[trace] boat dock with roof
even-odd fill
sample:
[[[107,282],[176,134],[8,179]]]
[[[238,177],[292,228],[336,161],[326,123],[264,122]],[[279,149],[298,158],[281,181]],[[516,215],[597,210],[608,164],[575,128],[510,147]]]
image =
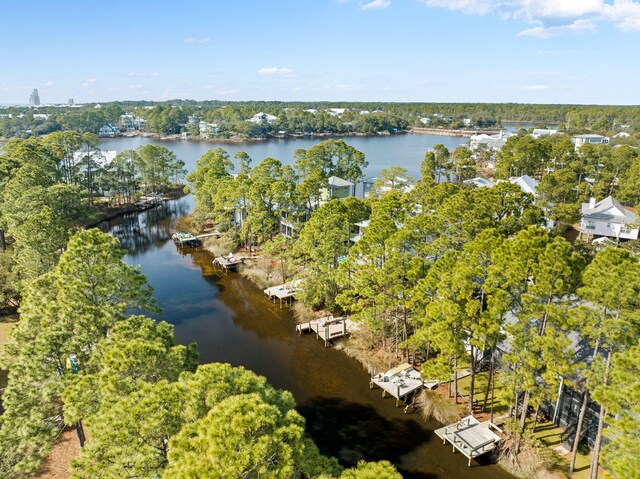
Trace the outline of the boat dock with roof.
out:
[[[503,439],[491,430],[493,429],[502,434],[502,430],[491,422],[481,423],[473,416],[468,416],[457,422],[434,431],[442,439],[445,445],[447,441],[452,444],[454,453],[456,449],[468,458],[468,465],[471,466],[471,460],[476,458],[495,449],[497,444]]]

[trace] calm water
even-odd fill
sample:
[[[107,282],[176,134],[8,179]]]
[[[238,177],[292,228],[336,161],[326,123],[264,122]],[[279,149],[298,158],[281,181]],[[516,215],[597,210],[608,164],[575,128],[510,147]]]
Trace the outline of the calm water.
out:
[[[193,172],[197,160],[209,149],[219,147],[226,149],[232,158],[237,151],[245,151],[252,157],[254,167],[264,158],[271,157],[279,160],[284,164],[293,164],[293,152],[299,148],[307,149],[325,140],[308,138],[237,143],[221,143],[155,139],[141,137],[126,138],[103,139],[101,145],[102,150],[115,150],[119,152],[147,144],[156,144],[163,145],[173,150],[177,157],[185,162],[188,170]],[[407,169],[410,175],[415,179],[419,178],[420,165],[427,150],[440,142],[452,151],[455,147],[467,143],[465,138],[457,137],[413,134],[398,134],[400,135],[369,137],[346,137],[342,138],[346,143],[363,152],[370,165],[365,174],[375,177],[381,169],[393,166],[401,166]]]
[[[359,460],[389,460],[398,466],[404,477],[412,479],[453,478],[475,478],[498,479],[512,477],[497,467],[474,463],[468,468],[466,459],[460,454],[452,454],[450,446],[444,446],[431,430],[437,425],[424,422],[416,413],[404,415],[391,398],[382,399],[380,389],[369,390],[369,376],[355,360],[332,348],[325,349],[322,342],[309,335],[300,337],[296,334],[291,314],[267,301],[261,291],[239,275],[232,273],[222,277],[212,268],[212,256],[201,250],[179,251],[169,239],[173,221],[193,209],[193,198],[187,197],[164,204],[156,209],[119,219],[102,227],[119,238],[129,252],[125,260],[132,265],[140,265],[147,276],[163,311],[158,317],[174,325],[177,341],[183,344],[198,342],[202,363],[218,361],[245,367],[267,377],[270,383],[279,388],[290,390],[296,398],[299,410],[307,420],[308,431],[323,453],[337,457],[345,465],[353,465]]]

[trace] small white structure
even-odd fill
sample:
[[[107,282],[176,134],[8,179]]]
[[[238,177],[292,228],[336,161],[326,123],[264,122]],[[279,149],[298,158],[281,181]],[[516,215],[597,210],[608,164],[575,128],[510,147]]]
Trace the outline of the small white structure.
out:
[[[263,122],[270,123],[268,124],[275,122],[277,119],[277,117],[273,115],[267,114],[263,112],[259,112],[247,121],[251,122],[255,124],[262,124]]]
[[[630,137],[630,134],[627,132],[620,132],[613,136],[613,138],[626,138]]]
[[[371,377],[370,388],[372,390],[375,384],[383,390],[382,397],[385,397],[387,393],[396,398],[396,408],[401,400],[406,404],[405,413],[408,408],[413,406],[416,394],[424,387],[430,389],[434,389],[439,385],[439,381],[426,381],[422,379],[420,373],[411,365],[407,363],[402,364],[383,373],[377,374]]]
[[[361,240],[364,233],[364,230],[369,226],[370,222],[370,220],[365,220],[354,224],[357,228],[358,226],[358,233],[354,236],[350,237],[350,241],[356,243]]]
[[[531,136],[537,139],[538,138],[546,136],[554,135],[558,133],[558,129],[534,129],[531,134]]]
[[[580,147],[585,144],[591,144],[595,145],[600,144],[609,144],[609,138],[601,135],[593,134],[584,134],[580,135],[576,135],[572,137],[572,142],[574,143],[576,151],[579,151]]]
[[[494,186],[494,184],[491,180],[479,177],[475,177],[475,178],[468,179],[463,181],[464,184],[472,184],[476,186],[477,187],[486,187],[490,188]]]
[[[471,466],[471,460],[495,449],[497,444],[503,439],[490,429],[494,429],[502,434],[502,430],[492,423],[488,421],[487,425],[480,423],[474,416],[468,416],[457,422],[434,431],[442,439],[445,445],[447,441],[452,444],[455,452],[456,449],[468,458],[468,466]]]
[[[638,239],[639,228],[635,225],[638,220],[638,216],[633,212],[623,206],[611,196],[610,196],[596,203],[595,198],[591,198],[589,203],[582,203],[582,216],[580,232],[589,236],[596,236],[613,238],[617,239]]]
[[[331,108],[327,110],[327,113],[331,116],[340,117],[345,113],[346,109],[344,108]]]
[[[37,114],[33,114],[33,119],[36,120],[46,120],[50,117],[49,116],[48,114],[39,113]]]

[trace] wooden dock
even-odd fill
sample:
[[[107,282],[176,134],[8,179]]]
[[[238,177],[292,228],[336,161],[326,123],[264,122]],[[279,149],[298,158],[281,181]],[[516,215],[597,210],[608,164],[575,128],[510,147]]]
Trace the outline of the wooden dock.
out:
[[[315,319],[308,322],[296,325],[296,330],[300,335],[304,332],[311,332],[316,334],[316,339],[323,339],[326,347],[329,345],[330,340],[345,336],[350,333],[347,317],[338,317],[328,316],[321,318]]]
[[[213,260],[213,264],[221,269],[226,273],[230,271],[237,271],[239,265],[243,263],[243,258],[236,256],[232,254],[228,254],[230,255],[217,257]]]
[[[384,398],[387,393],[396,399],[396,408],[402,400],[405,404],[405,414],[409,407],[414,407],[415,399],[417,395],[423,388],[434,389],[439,385],[439,381],[426,381],[422,379],[419,372],[410,364],[404,363],[384,373],[380,373],[371,377],[370,386],[370,390],[375,386],[382,388],[382,397]]]
[[[172,235],[172,239],[178,246],[183,247],[196,247],[200,245],[203,238],[210,237],[219,237],[220,234],[217,230],[210,233],[206,233],[198,235],[195,235],[189,232],[177,232]]]
[[[445,445],[447,441],[453,445],[453,453],[456,449],[468,458],[468,466],[472,465],[470,461],[495,449],[502,438],[492,431],[492,428],[502,434],[502,430],[491,422],[481,423],[474,416],[468,416],[457,422],[434,431],[442,440]]]
[[[300,291],[301,280],[295,280],[290,282],[279,285],[273,286],[264,290],[264,294],[266,295],[268,299],[273,301],[274,303],[279,300],[281,309],[284,300],[285,303],[290,305],[292,300],[295,299],[295,295]]]

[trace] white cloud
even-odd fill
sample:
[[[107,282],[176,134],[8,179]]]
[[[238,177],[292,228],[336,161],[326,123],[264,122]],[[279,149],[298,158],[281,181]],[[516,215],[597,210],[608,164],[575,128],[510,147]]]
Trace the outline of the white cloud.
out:
[[[158,77],[160,73],[154,72],[129,72],[128,75],[130,77]]]
[[[221,90],[217,92],[220,95],[230,95],[235,94],[240,92],[240,90],[238,89],[228,89],[226,90]]]
[[[427,7],[442,8],[478,15],[493,14],[505,19],[515,19],[523,21],[534,26],[521,32],[520,36],[531,36],[541,38],[548,38],[559,34],[570,33],[594,33],[598,22],[612,22],[622,31],[640,31],[640,0],[614,0],[610,2],[603,0],[424,0]]]
[[[375,9],[384,9],[389,7],[392,1],[388,0],[373,0],[368,3],[364,4],[360,7],[364,10]]]
[[[210,37],[200,38],[188,37],[184,39],[184,42],[190,44],[204,44],[212,42]]]
[[[54,82],[52,81],[47,81],[44,86],[47,87],[53,86],[54,84]]]
[[[571,24],[566,25],[543,27],[545,26],[539,26],[524,30],[519,33],[518,36],[528,36],[540,38],[550,38],[563,33],[592,33],[596,31],[596,26],[591,20],[577,20]]]
[[[274,67],[265,67],[258,70],[258,75],[263,76],[290,76],[294,73],[290,68],[282,67],[284,68]]]
[[[89,79],[87,80],[83,83],[80,86],[84,88],[91,88],[95,82],[98,80],[94,78],[93,79]]]

